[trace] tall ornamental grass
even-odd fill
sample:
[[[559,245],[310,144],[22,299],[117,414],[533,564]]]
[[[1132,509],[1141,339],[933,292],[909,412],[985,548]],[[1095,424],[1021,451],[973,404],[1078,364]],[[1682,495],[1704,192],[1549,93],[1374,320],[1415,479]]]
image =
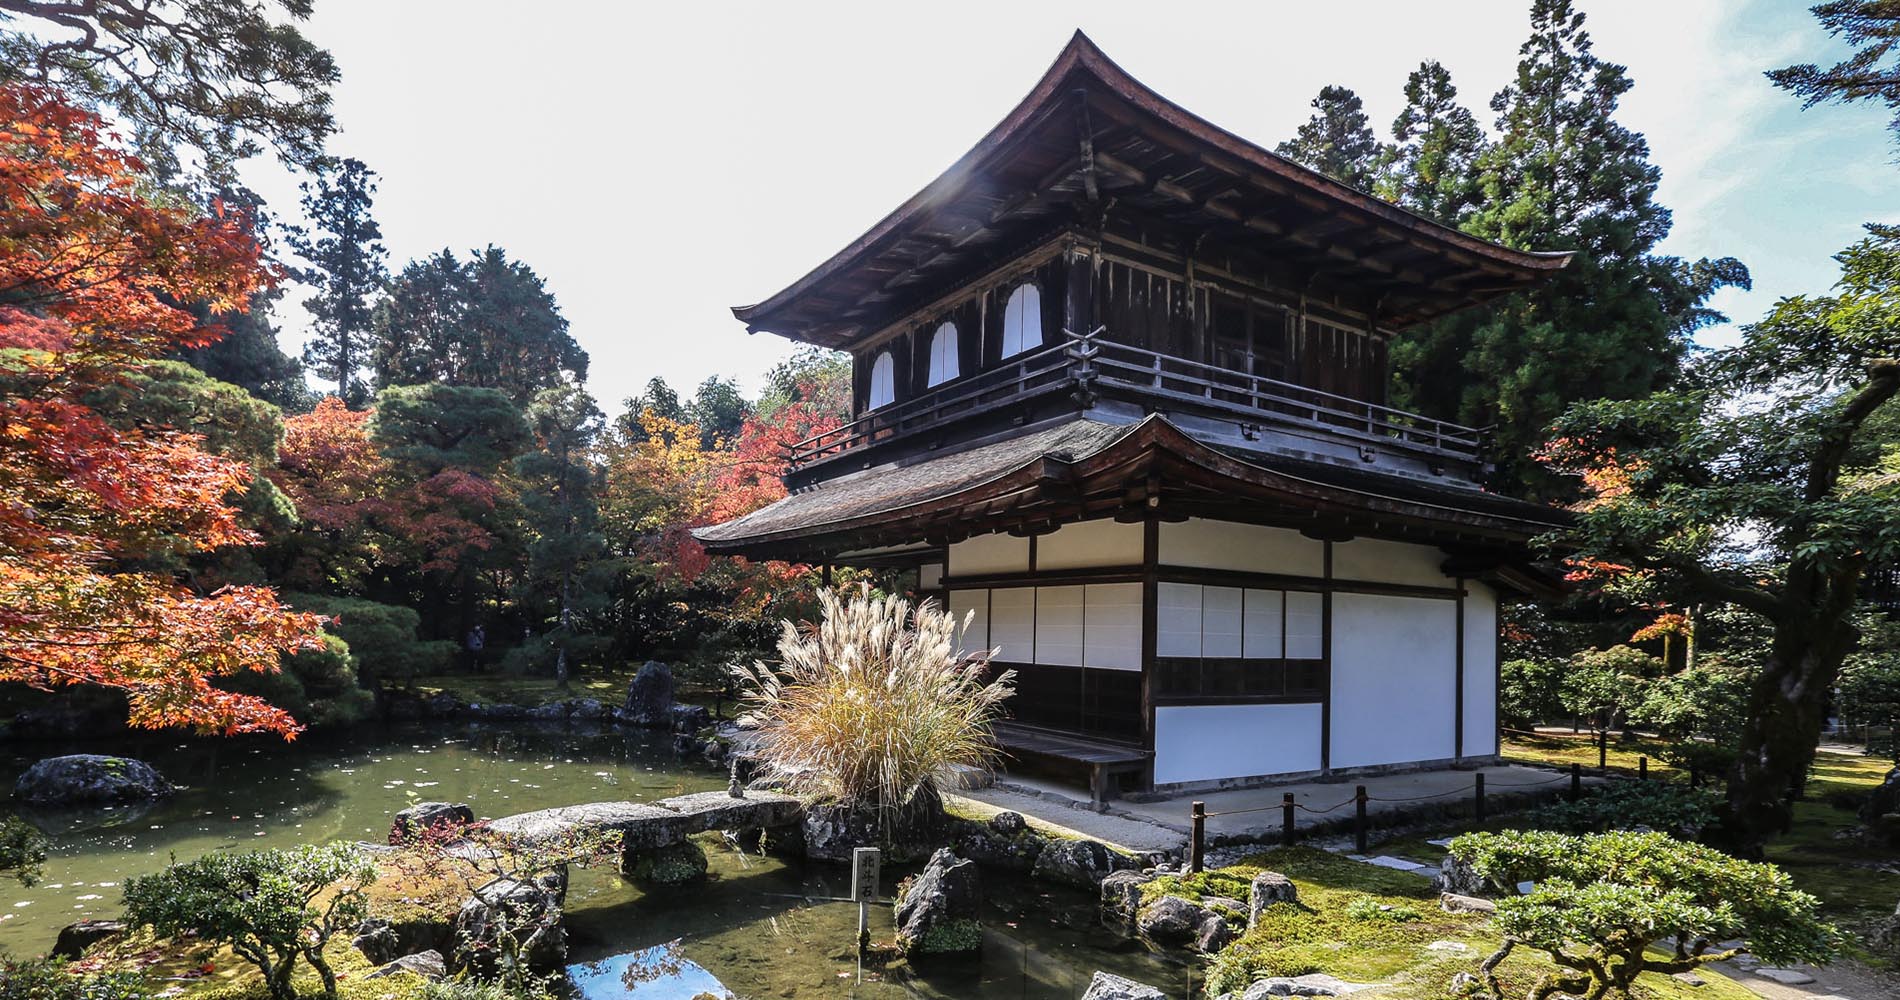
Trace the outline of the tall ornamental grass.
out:
[[[848,595],[830,590],[820,591],[821,621],[798,626],[785,621],[778,647],[782,662],[776,670],[764,663],[734,668],[748,709],[745,720],[759,728],[758,756],[765,774],[794,789],[858,809],[887,813],[908,807],[917,795],[960,766],[987,769],[995,762],[990,726],[1013,689],[1014,671],[985,682],[991,651],[967,653],[956,648],[957,621],[929,600],[913,608],[907,600],[875,596],[867,585]]]

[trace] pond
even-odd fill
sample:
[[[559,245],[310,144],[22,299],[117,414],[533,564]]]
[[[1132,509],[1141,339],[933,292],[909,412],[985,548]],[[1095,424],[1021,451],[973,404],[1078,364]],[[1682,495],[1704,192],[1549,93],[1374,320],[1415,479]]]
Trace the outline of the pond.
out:
[[[307,736],[293,744],[262,740],[210,741],[146,735],[103,745],[13,744],[0,749],[0,780],[8,786],[35,758],[70,752],[112,752],[149,760],[182,788],[169,802],[79,813],[37,813],[30,817],[55,837],[43,880],[31,889],[0,881],[0,949],[17,954],[43,953],[64,925],[83,918],[116,916],[124,878],[160,869],[170,858],[334,840],[383,840],[395,812],[418,800],[468,801],[479,815],[490,817],[600,799],[641,801],[724,787],[724,773],[677,757],[663,732],[432,724],[359,728],[344,734]],[[1185,984],[1188,971],[1128,944],[1100,927],[1093,898],[991,873],[983,958],[939,968],[859,967],[855,955],[857,905],[836,900],[849,892],[845,867],[792,862],[710,848],[711,880],[673,892],[641,890],[606,870],[575,871],[568,903],[574,983],[586,1000],[686,1000],[697,995],[782,996],[1078,997],[1094,969],[1105,969],[1165,987]],[[890,907],[871,908],[872,938],[888,940],[893,933]]]

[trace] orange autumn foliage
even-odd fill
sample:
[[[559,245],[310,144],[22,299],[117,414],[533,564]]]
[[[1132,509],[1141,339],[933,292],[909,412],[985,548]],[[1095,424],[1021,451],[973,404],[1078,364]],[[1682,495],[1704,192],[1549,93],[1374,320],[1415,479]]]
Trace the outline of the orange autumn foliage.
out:
[[[261,700],[220,690],[210,680],[247,671],[274,671],[282,654],[315,647],[320,617],[286,611],[268,587],[229,587],[201,595],[165,573],[127,569],[134,560],[160,564],[227,546],[255,543],[229,499],[251,482],[246,465],[204,452],[199,437],[163,429],[117,430],[81,401],[85,394],[166,353],[215,341],[222,330],[201,325],[175,302],[202,302],[221,313],[239,309],[272,280],[242,219],[153,192],[142,163],[118,146],[99,119],[40,86],[0,86],[0,679],[50,690],[80,684],[123,690],[134,726],[189,725],[206,731],[297,733],[297,721]]]

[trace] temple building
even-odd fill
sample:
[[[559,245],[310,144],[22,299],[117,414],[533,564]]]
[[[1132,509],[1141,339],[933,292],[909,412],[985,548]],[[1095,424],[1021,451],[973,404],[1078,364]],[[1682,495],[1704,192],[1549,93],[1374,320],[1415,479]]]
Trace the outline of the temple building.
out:
[[[1393,333],[1525,288],[1566,265],[1567,254],[1514,251],[1447,228],[1293,163],[1195,116],[1136,81],[1078,33],[1024,101],[943,175],[790,287],[733,313],[751,329],[852,354],[855,419],[791,449],[784,501],[697,533],[709,551],[757,558],[913,569],[919,590],[974,618],[964,645],[990,649],[1020,676],[1000,738],[1013,757],[1081,765],[1100,796],[1134,788],[1176,790],[1342,772],[1484,761],[1496,755],[1499,602],[1552,589],[1527,543],[1565,522],[1563,512],[1487,492],[1486,432],[1388,407],[1388,346]]]

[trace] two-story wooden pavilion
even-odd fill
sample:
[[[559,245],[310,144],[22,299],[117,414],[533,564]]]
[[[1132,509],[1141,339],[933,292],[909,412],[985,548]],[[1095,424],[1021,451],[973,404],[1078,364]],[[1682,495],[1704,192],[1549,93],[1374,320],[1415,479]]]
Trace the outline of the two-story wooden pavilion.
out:
[[[829,564],[915,567],[920,588],[975,616],[966,646],[994,648],[1021,675],[1005,739],[1019,750],[1127,766],[1157,786],[1174,787],[1490,757],[1496,753],[1498,602],[1550,584],[1531,565],[1527,541],[1561,523],[1561,512],[1485,492],[1484,432],[1386,407],[1388,342],[1394,332],[1526,287],[1565,265],[1566,255],[1520,252],[1461,234],[1297,165],[1200,119],[1140,84],[1079,33],[1022,103],[942,176],[789,288],[734,313],[751,328],[853,354],[856,419],[793,449],[786,500],[697,534],[711,552]]]

